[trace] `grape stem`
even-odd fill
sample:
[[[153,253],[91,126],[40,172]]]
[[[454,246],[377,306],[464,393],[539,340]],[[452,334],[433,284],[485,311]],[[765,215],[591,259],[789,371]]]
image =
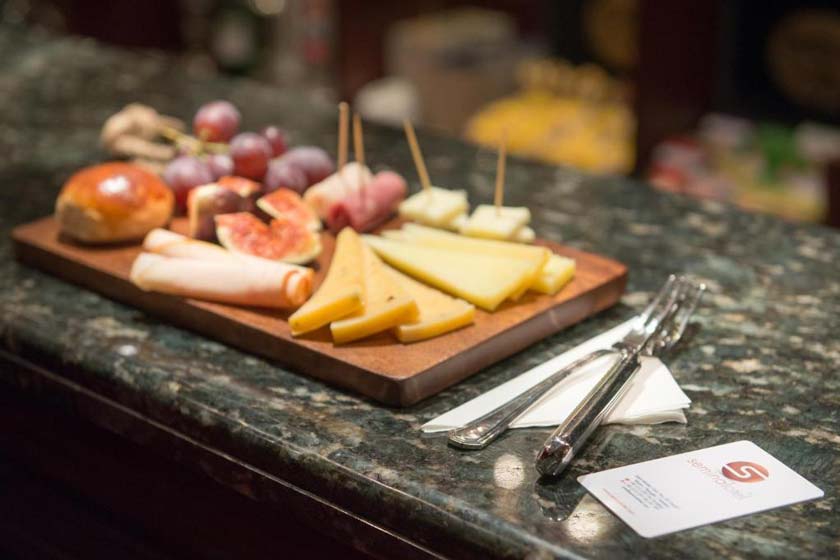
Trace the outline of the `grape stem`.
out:
[[[173,127],[167,126],[161,127],[161,135],[172,142],[177,145],[184,145],[194,155],[199,155],[206,152],[209,153],[226,154],[229,150],[228,144],[224,143],[207,142],[180,131]]]

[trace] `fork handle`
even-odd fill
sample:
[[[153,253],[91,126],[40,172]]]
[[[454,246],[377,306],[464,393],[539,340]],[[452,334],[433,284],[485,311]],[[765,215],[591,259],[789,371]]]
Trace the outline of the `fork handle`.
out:
[[[623,350],[620,358],[573,411],[570,415],[549,437],[537,456],[536,467],[540,475],[553,476],[559,475],[568,465],[609,412],[631,387],[631,380],[640,367],[640,360],[637,352]]]
[[[558,383],[574,371],[601,357],[614,352],[614,350],[601,349],[590,353],[567,365],[513,399],[460,428],[449,431],[448,440],[451,445],[463,449],[475,450],[484,448],[506,431],[513,421],[538,401]]]

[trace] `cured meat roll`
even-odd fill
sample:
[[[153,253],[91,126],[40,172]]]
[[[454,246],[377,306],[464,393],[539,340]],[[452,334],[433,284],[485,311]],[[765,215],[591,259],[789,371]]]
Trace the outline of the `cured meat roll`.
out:
[[[146,235],[143,244],[143,249],[148,252],[170,257],[207,260],[223,260],[235,257],[230,252],[220,246],[207,242],[192,239],[169,230],[159,228],[153,230]]]
[[[369,169],[354,161],[345,165],[342,169],[306,190],[303,196],[304,201],[312,208],[321,219],[326,219],[329,210],[333,204],[358,191],[362,185],[369,183],[373,177]]]
[[[387,218],[395,212],[401,201],[405,199],[407,192],[407,186],[405,180],[399,174],[389,171],[384,171],[379,173],[368,183],[360,189],[337,201],[331,206],[326,217],[327,226],[335,234],[348,225],[358,232],[367,232],[384,222]]]
[[[168,257],[150,253],[141,253],[134,261],[130,277],[132,282],[143,290],[199,299],[241,305],[286,309],[298,307],[308,299],[311,293],[313,272],[308,268],[251,257],[242,258],[233,256],[226,259],[210,260]]]

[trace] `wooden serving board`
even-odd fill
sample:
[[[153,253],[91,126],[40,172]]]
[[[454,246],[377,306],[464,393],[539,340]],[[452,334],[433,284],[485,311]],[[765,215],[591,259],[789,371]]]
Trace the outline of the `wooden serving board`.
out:
[[[23,262],[116,300],[130,304],[181,326],[243,350],[269,358],[296,370],[339,386],[352,389],[383,403],[399,406],[411,405],[528,346],[616,303],[625,289],[627,268],[616,261],[549,242],[537,242],[577,261],[575,279],[555,296],[528,293],[515,303],[506,302],[494,314],[476,310],[475,324],[439,337],[411,344],[402,344],[387,333],[342,346],[333,345],[327,327],[299,338],[292,337],[286,320],[289,314],[281,311],[239,307],[141,291],[129,281],[130,268],[140,249],[140,245],[87,246],[76,244],[60,235],[58,225],[52,216],[15,228],[13,235],[17,257]],[[323,234],[324,251],[316,264],[315,287],[319,285],[326,271],[334,249],[334,236]],[[175,219],[172,230],[184,232],[185,219]]]

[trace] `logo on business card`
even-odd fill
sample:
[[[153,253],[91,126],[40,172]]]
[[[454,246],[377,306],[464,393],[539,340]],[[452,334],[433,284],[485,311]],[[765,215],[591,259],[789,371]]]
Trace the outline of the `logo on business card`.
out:
[[[754,462],[742,461],[736,461],[725,464],[721,469],[723,475],[727,478],[734,481],[746,483],[753,483],[765,480],[769,477],[769,471],[763,466]]]

